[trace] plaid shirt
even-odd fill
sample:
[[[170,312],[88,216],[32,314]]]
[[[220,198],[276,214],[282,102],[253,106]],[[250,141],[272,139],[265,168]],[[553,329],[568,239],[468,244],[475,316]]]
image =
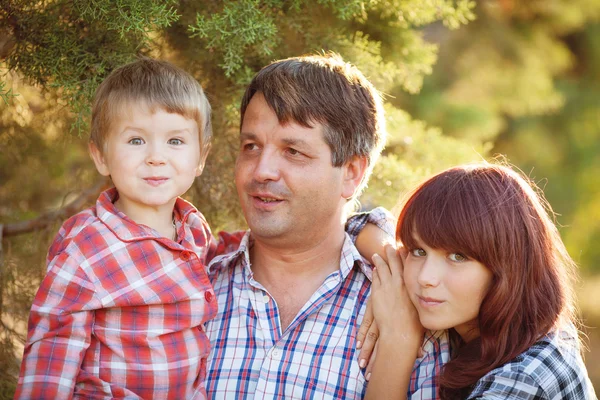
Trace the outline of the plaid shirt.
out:
[[[445,329],[441,331],[426,331],[424,337],[424,342],[422,346],[424,355],[417,359],[413,367],[413,372],[409,384],[407,398],[414,400],[438,399],[439,378],[441,375],[443,365],[449,361],[449,342],[448,333]]]
[[[206,261],[218,250],[204,217],[190,204],[178,198],[174,208],[178,240],[172,241],[146,226],[136,224],[115,208],[113,202],[119,196],[115,188],[101,194],[95,206],[76,215],[64,223],[49,251],[47,272],[31,308],[28,333],[17,391],[15,398],[29,399],[90,398],[118,398],[175,399],[204,398],[205,362],[209,352],[209,343],[202,325],[217,313],[217,303],[205,269]]]
[[[480,379],[467,399],[550,399],[573,400],[586,400],[597,399],[582,359],[576,331],[572,327],[566,330],[550,333],[510,362],[491,371]]]
[[[280,330],[278,306],[261,284],[254,280],[248,252],[251,245],[250,231],[248,232],[236,252],[214,258],[209,267],[209,274],[213,283],[219,310],[216,318],[205,325],[213,348],[208,360],[207,391],[210,399],[362,399],[366,390],[364,371],[359,368],[356,347],[356,335],[364,314],[369,293],[372,268],[360,255],[348,235],[343,245],[339,270],[329,275],[285,331]],[[425,384],[429,374],[440,369],[431,363],[440,361],[442,357],[430,357],[417,367],[413,375],[414,385],[421,388],[419,392],[423,399],[432,399],[437,397],[437,388]],[[363,214],[351,220],[347,228],[349,234],[356,235],[368,220],[391,232],[393,228],[385,224],[385,213],[377,209],[369,214]],[[438,342],[437,349],[443,348]]]

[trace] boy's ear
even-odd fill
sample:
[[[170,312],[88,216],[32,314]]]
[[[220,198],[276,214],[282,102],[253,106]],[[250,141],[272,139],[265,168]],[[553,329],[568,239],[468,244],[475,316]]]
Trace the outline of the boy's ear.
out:
[[[355,156],[343,166],[344,174],[342,185],[342,198],[349,199],[353,197],[357,189],[360,185],[366,173],[368,165],[367,157],[361,156]]]
[[[88,146],[89,151],[92,158],[99,173],[104,176],[110,176],[110,172],[106,163],[103,155],[94,143],[90,142]]]
[[[204,162],[202,162],[197,166],[196,171],[196,177],[200,176],[202,174],[204,166],[205,165]]]

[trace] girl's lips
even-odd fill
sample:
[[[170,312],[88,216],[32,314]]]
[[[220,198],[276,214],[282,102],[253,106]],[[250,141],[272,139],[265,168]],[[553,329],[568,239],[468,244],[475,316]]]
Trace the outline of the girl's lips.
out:
[[[419,300],[420,305],[424,307],[434,307],[444,303],[444,301],[428,297],[417,296]]]

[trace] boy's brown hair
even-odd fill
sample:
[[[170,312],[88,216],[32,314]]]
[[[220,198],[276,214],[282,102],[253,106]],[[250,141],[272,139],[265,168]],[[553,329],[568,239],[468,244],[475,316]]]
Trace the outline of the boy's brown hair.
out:
[[[102,82],[96,91],[92,108],[92,118],[90,140],[102,154],[105,149],[105,142],[112,124],[122,113],[127,112],[127,105],[138,104],[148,107],[152,113],[158,108],[170,113],[175,113],[196,121],[200,140],[201,166],[203,166],[210,147],[210,140],[212,136],[212,129],[210,116],[211,107],[200,85],[190,74],[168,62],[144,57],[116,69]]]
[[[280,124],[295,122],[304,127],[311,127],[316,123],[324,125],[324,139],[332,151],[332,165],[339,168],[355,156],[367,157],[368,167],[360,187],[356,192],[357,196],[365,185],[385,142],[386,130],[381,95],[356,67],[346,62],[338,54],[330,53],[324,55],[302,56],[276,61],[265,67],[253,78],[243,97],[241,105],[241,125],[247,108],[253,96],[259,92],[263,94],[267,103],[277,115]]]

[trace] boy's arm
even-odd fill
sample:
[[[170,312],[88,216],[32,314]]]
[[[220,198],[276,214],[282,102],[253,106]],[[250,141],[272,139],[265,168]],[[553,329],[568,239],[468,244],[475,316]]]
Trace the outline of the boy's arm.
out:
[[[78,267],[79,263],[63,253],[55,258],[35,297],[29,317],[28,338],[25,347],[15,399],[49,398],[56,399],[70,399],[73,395],[74,387],[86,349],[89,347],[94,313],[88,309],[94,301],[94,291],[86,277]]]

